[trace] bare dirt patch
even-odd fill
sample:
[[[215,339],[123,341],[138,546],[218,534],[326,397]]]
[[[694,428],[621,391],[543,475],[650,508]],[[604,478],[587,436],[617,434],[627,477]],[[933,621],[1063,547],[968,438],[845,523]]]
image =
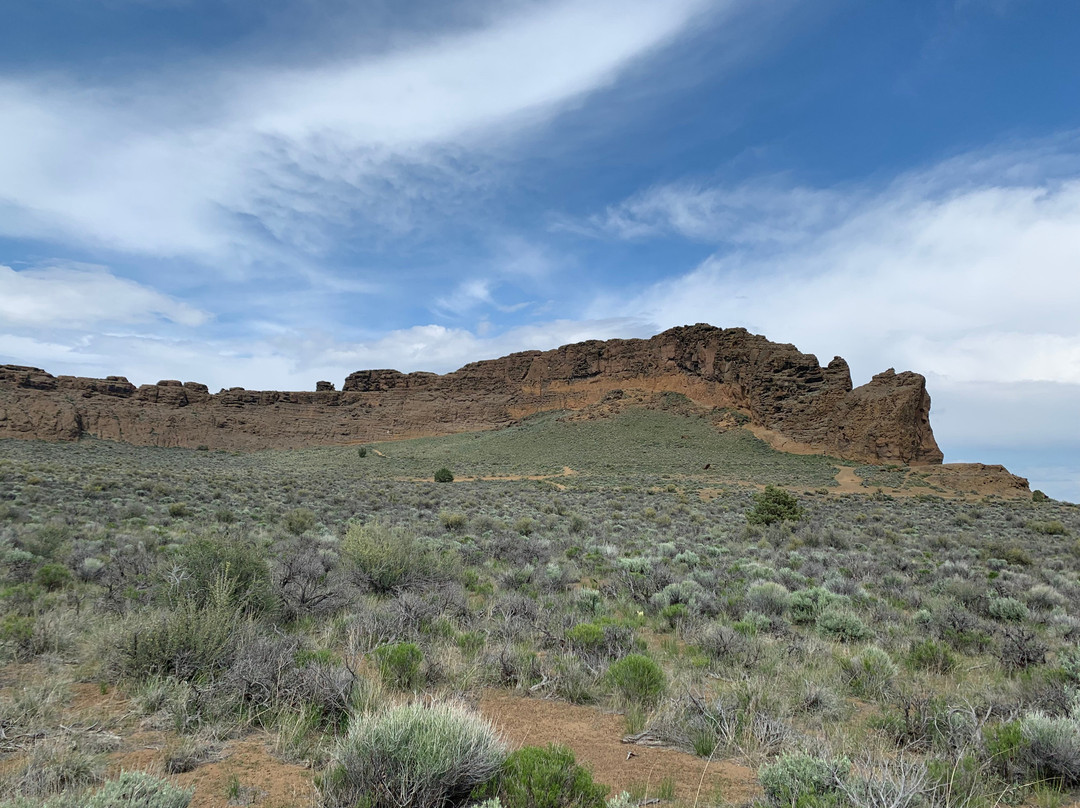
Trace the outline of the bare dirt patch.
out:
[[[578,761],[591,767],[595,780],[612,787],[613,794],[626,790],[647,788],[649,798],[655,796],[662,780],[669,777],[674,784],[675,800],[693,805],[699,795],[702,803],[714,803],[717,795],[732,803],[745,802],[761,793],[755,774],[751,769],[729,760],[715,760],[711,762],[680,751],[624,744],[625,724],[623,716],[604,713],[595,708],[539,699],[533,699],[487,690],[479,702],[479,710],[495,724],[513,746],[541,746],[551,743],[565,744],[573,750]]]
[[[196,788],[190,808],[224,808],[228,806],[249,804],[266,808],[304,808],[315,804],[316,795],[310,771],[298,765],[286,763],[273,757],[268,748],[270,741],[268,736],[260,735],[231,743],[227,746],[220,761],[206,764],[189,773],[176,776],[180,785]],[[229,797],[235,791],[238,797]]]
[[[775,450],[791,454],[802,455],[823,455],[827,454],[825,447],[800,442],[762,426],[751,424],[746,424],[742,427],[767,444]]]
[[[251,805],[263,808],[306,808],[315,804],[316,795],[311,771],[299,765],[288,763],[274,757],[270,750],[272,739],[264,732],[226,743],[214,761],[203,764],[194,770],[171,778],[177,785],[195,789],[190,808],[226,808],[238,805]],[[164,758],[168,737],[162,732],[137,732],[128,738],[124,750],[110,755],[110,771],[113,776],[124,770],[141,770],[161,775],[164,770]]]
[[[856,473],[854,467],[844,466],[840,466],[837,471],[836,477],[837,487],[832,490],[836,493],[843,494],[866,493],[866,489],[862,485],[862,480]]]
[[[222,808],[239,805],[252,805],[261,808],[308,808],[315,805],[316,794],[311,771],[301,766],[277,759],[272,753],[272,736],[261,732],[225,742],[213,762],[205,763],[191,772],[169,778],[181,786],[195,788],[191,808]],[[66,737],[115,742],[117,749],[107,755],[107,776],[114,777],[125,771],[143,771],[164,776],[166,749],[178,736],[154,726],[151,722],[136,715],[129,700],[114,688],[105,689],[94,683],[65,683],[68,696],[57,707],[59,711],[36,731],[43,737]],[[0,669],[0,695],[9,696],[14,687],[48,681],[49,673],[38,665],[8,665]],[[32,739],[13,739],[0,756],[0,770],[10,771],[24,765]]]

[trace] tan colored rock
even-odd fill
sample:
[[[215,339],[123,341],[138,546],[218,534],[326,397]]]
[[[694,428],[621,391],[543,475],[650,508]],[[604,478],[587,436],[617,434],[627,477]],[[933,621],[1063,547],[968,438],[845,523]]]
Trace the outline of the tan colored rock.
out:
[[[598,403],[613,394],[680,392],[701,406],[732,408],[744,413],[754,428],[789,450],[822,452],[859,461],[938,464],[942,459],[928,420],[930,401],[922,375],[887,371],[853,390],[848,365],[838,357],[823,368],[813,356],[740,329],[720,329],[701,324],[672,329],[647,340],[587,341],[544,352],[529,351],[467,365],[447,375],[369,369],[350,374],[340,392],[320,383],[316,392],[251,391],[234,387],[211,396],[204,384],[166,380],[137,388],[120,376],[103,380],[51,375],[37,368],[0,365],[0,436],[71,440],[82,434],[137,444],[237,449],[288,448],[435,435],[503,427],[536,412],[559,409],[578,410]]]
[[[928,484],[942,488],[981,496],[990,495],[1012,498],[1019,496],[1030,498],[1029,481],[1025,478],[1012,474],[1002,465],[990,465],[978,463],[949,463],[930,469],[920,469],[920,475]]]

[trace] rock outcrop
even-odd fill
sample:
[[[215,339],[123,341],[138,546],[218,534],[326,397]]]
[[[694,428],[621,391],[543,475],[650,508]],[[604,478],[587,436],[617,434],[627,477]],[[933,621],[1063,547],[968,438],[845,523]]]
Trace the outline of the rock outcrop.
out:
[[[446,375],[366,369],[349,375],[340,391],[322,381],[315,392],[250,391],[235,387],[212,395],[204,384],[167,380],[137,388],[121,376],[98,379],[51,375],[37,368],[0,365],[0,437],[73,440],[86,435],[136,444],[237,449],[288,448],[438,435],[503,427],[539,411],[587,408],[615,391],[680,392],[702,406],[738,409],[759,433],[785,449],[824,452],[847,459],[878,463],[938,464],[942,459],[929,423],[930,400],[921,374],[888,370],[853,390],[847,363],[838,357],[822,368],[815,357],[740,328],[720,329],[701,324],[672,329],[647,340],[587,341],[548,351],[529,351],[471,364]]]

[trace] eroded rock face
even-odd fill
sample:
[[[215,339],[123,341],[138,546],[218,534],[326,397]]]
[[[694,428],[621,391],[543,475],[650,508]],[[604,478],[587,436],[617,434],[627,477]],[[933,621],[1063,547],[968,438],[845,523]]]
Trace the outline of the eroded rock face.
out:
[[[121,376],[103,380],[51,375],[37,368],[0,365],[0,436],[70,440],[85,434],[137,444],[238,449],[288,448],[435,435],[502,427],[530,414],[553,409],[578,409],[595,404],[614,391],[677,392],[704,406],[732,408],[743,412],[754,426],[792,446],[860,461],[935,464],[943,460],[929,424],[930,401],[922,375],[887,371],[853,390],[847,363],[838,357],[822,368],[816,357],[740,329],[720,329],[701,324],[672,329],[647,340],[587,341],[544,352],[529,351],[471,364],[445,375],[367,369],[350,375],[340,391],[321,381],[316,392],[249,391],[236,387],[210,395],[205,385],[168,380],[136,388]]]

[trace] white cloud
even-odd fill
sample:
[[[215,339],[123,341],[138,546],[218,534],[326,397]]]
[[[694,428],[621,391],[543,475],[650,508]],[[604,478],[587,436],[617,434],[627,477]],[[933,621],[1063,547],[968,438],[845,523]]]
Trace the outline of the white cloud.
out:
[[[933,399],[931,418],[935,433],[946,454],[946,462],[977,462],[1003,464],[1013,473],[1028,478],[1032,488],[1038,488],[1056,498],[1080,503],[1080,421],[1075,416],[1080,410],[1080,384],[1044,382],[960,382],[931,374],[927,382]]]
[[[933,423],[935,430],[948,435],[950,442],[959,447],[994,445],[1009,450],[1055,449],[1072,454],[1080,465],[1080,419],[1075,418],[1080,409],[1080,384],[1044,382],[957,382],[947,378],[932,376],[927,380],[934,399]]]
[[[554,107],[609,82],[627,62],[669,40],[706,4],[700,0],[674,0],[661,4],[636,0],[567,0],[548,4],[503,21],[487,30],[461,35],[423,48],[380,58],[241,79],[236,117],[253,121],[254,130],[295,141],[332,132],[371,143],[409,145],[456,139],[464,132],[533,110]]]
[[[208,319],[208,315],[188,305],[135,282],[114,276],[102,268],[88,268],[56,267],[18,271],[0,264],[0,326],[54,329],[80,329],[107,323],[132,323],[162,319],[186,326],[199,326]]]
[[[29,365],[42,368],[51,372],[53,368],[64,367],[63,373],[70,375],[84,375],[77,369],[85,366],[95,366],[107,360],[105,356],[85,350],[86,346],[79,344],[82,340],[69,344],[53,342],[22,335],[0,333],[0,363],[7,364]],[[113,375],[113,371],[102,375]]]
[[[1080,226],[1080,179],[1029,181],[1005,185],[1005,174],[995,182],[985,167],[1005,161],[1001,156],[970,161],[967,173],[961,160],[902,178],[883,190],[853,189],[857,205],[838,205],[828,217],[812,214],[813,223],[793,224],[789,242],[767,236],[734,241],[691,272],[665,280],[629,297],[620,295],[596,302],[589,315],[602,318],[616,312],[647,318],[661,327],[702,320],[725,326],[742,325],[827,358],[843,352],[852,363],[857,381],[889,365],[933,373],[958,381],[1025,381],[1080,382]],[[794,189],[751,208],[761,219],[759,233],[786,226],[797,200],[831,195],[832,190]],[[728,241],[728,220],[722,216],[713,231],[717,242]],[[669,188],[661,198],[672,198],[677,192]]]
[[[346,222],[354,210],[387,226],[408,227],[410,201],[428,202],[430,177],[473,183],[486,181],[454,167],[453,151],[478,147],[494,138],[547,119],[577,98],[610,84],[625,67],[671,40],[707,7],[727,7],[721,0],[559,0],[520,8],[482,28],[369,58],[363,56],[292,69],[224,69],[216,64],[164,73],[127,87],[89,87],[53,78],[0,80],[4,125],[0,131],[0,235],[56,239],[142,253],[245,262],[275,254],[282,242],[301,251],[318,251],[324,244],[323,227]]]

